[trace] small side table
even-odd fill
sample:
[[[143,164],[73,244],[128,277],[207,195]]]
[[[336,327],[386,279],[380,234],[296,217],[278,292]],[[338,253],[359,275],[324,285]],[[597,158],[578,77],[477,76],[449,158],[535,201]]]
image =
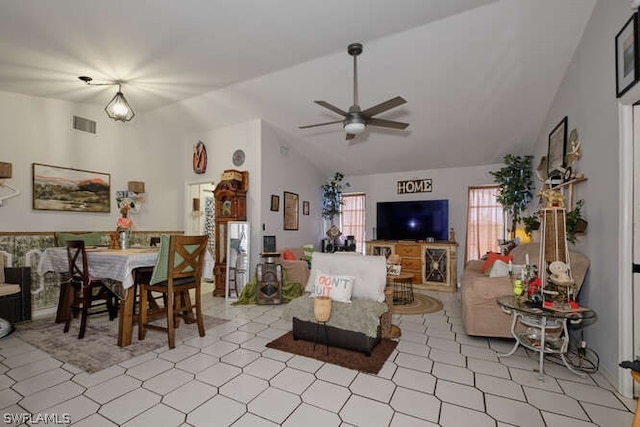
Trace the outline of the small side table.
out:
[[[313,348],[314,352],[317,344],[319,335],[320,329],[323,329],[324,333],[324,341],[326,348],[326,353],[328,356],[329,352],[329,342],[327,322],[325,321],[316,321],[316,327],[314,339],[314,344]]]
[[[388,275],[387,278],[388,282],[390,281],[393,286],[393,305],[403,305],[410,304],[414,302],[413,288],[412,284],[413,278],[413,273],[401,273],[398,275]]]
[[[539,367],[540,381],[544,381],[544,354],[558,354],[566,367],[576,375],[584,377],[585,375],[577,371],[566,361],[569,340],[567,323],[578,324],[585,320],[595,318],[596,314],[593,310],[583,307],[577,311],[560,311],[535,307],[526,301],[522,301],[512,296],[497,297],[497,303],[505,313],[512,314],[511,332],[516,341],[511,351],[506,354],[498,354],[499,357],[507,357],[513,355],[520,345],[539,353]],[[515,330],[518,323],[529,328],[522,332]],[[554,331],[559,331],[554,339],[550,339],[547,334]]]

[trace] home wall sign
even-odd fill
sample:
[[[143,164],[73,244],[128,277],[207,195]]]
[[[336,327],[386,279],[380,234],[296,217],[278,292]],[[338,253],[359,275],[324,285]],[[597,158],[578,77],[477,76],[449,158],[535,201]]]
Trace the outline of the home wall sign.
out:
[[[419,193],[432,192],[432,179],[416,179],[412,180],[405,180],[397,182],[397,194],[408,194]]]

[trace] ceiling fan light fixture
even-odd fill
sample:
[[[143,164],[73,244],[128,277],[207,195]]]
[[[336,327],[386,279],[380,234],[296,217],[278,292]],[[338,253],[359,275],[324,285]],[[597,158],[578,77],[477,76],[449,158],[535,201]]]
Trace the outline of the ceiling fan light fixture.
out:
[[[364,122],[356,121],[352,121],[344,125],[344,129],[348,134],[352,134],[356,135],[362,133],[366,128],[366,126]]]
[[[383,113],[406,103],[406,100],[400,96],[397,96],[388,100],[363,110],[359,106],[358,100],[357,57],[361,54],[363,49],[362,44],[358,43],[353,43],[348,46],[348,54],[353,57],[353,103],[347,111],[337,107],[325,101],[319,100],[313,101],[317,104],[343,117],[343,119],[303,126],[299,126],[300,129],[306,129],[333,124],[342,123],[344,131],[346,132],[346,140],[351,140],[357,135],[363,133],[366,129],[368,125],[370,126],[404,130],[409,126],[409,124],[385,119],[381,119],[373,116]]]

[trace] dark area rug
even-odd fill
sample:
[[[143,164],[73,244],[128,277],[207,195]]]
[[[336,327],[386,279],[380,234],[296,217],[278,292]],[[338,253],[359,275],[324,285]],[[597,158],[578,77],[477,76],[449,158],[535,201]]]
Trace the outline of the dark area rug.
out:
[[[291,353],[316,359],[325,362],[367,373],[377,374],[397,345],[396,341],[384,339],[373,349],[372,355],[368,357],[362,353],[334,347],[329,347],[329,354],[327,354],[327,347],[322,344],[317,344],[314,351],[314,342],[306,341],[301,339],[293,340],[293,335],[291,331],[267,344],[267,347]]]
[[[109,322],[107,314],[103,316],[93,316],[89,318],[84,339],[77,339],[80,319],[74,319],[68,333],[63,333],[64,324],[57,324],[51,319],[41,319],[31,322],[17,324],[14,336],[42,350],[61,362],[68,363],[88,373],[93,373],[162,347],[168,348],[168,340],[166,332],[148,330],[145,340],[137,341],[137,327],[134,327],[132,344],[126,347],[117,347],[118,319]],[[180,327],[176,329],[176,348],[183,340],[198,336],[197,324],[185,324],[181,322]],[[205,330],[209,329],[227,322],[226,320],[204,315]],[[162,319],[152,323],[161,324],[166,324],[166,320]]]

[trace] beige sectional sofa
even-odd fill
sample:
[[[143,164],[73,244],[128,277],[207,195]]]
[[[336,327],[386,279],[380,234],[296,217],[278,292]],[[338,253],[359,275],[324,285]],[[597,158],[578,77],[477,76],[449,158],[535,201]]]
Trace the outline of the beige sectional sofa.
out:
[[[481,271],[484,263],[481,259],[467,262],[460,280],[461,288],[462,317],[465,330],[467,334],[477,336],[500,337],[511,338],[511,316],[504,313],[496,303],[496,297],[512,294],[512,286],[509,277],[490,277]],[[538,265],[539,251],[539,243],[535,242],[520,245],[512,250],[513,264],[524,264],[527,253],[531,264]],[[570,259],[573,277],[580,288],[583,282],[589,266],[589,259],[580,253],[570,250]]]

